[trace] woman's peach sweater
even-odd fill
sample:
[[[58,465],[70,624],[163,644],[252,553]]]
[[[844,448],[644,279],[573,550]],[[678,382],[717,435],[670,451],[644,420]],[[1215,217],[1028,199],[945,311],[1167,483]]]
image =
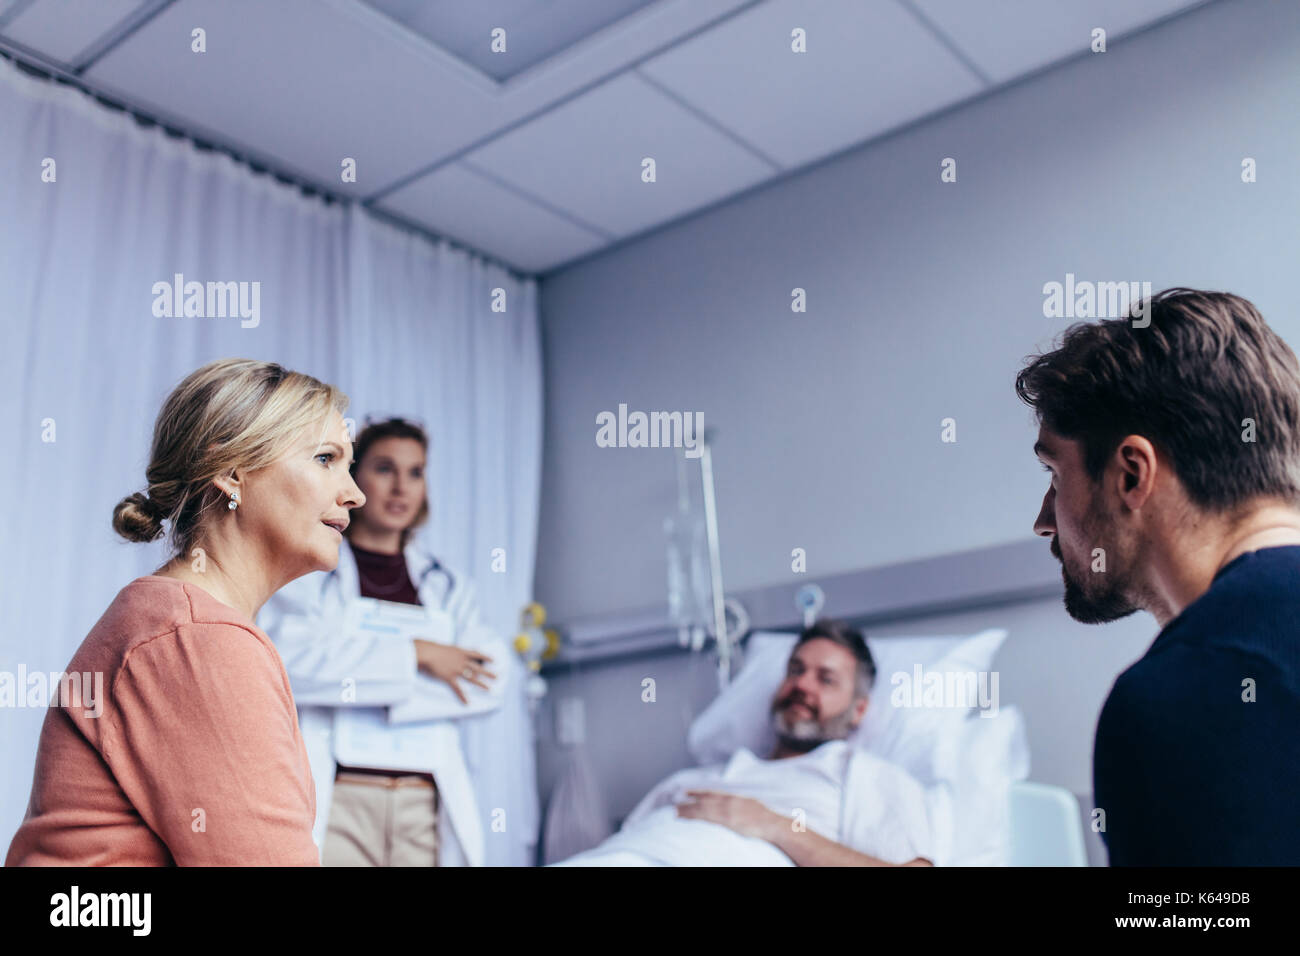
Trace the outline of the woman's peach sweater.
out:
[[[150,574],[124,586],[74,655],[66,673],[102,673],[103,699],[97,717],[88,701],[50,702],[40,736],[31,795],[26,815],[9,848],[5,865],[320,865],[312,834],[315,809],[314,786],[286,672],[272,641],[250,619],[193,584]]]

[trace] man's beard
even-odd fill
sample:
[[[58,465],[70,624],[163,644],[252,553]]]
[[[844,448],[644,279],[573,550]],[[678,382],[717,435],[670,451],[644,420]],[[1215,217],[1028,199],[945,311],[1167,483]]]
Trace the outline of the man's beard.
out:
[[[1062,555],[1057,537],[1053,536],[1050,547],[1051,552],[1061,563],[1065,589],[1064,604],[1066,611],[1073,619],[1086,624],[1108,623],[1128,616],[1140,609],[1133,597],[1134,590],[1132,553],[1125,553],[1118,535],[1113,532],[1114,525],[1103,512],[1101,495],[1097,493],[1090,504],[1088,517],[1084,521],[1084,540],[1106,540],[1111,542],[1105,550],[1105,571],[1092,571],[1090,564],[1078,580],[1071,576]]]
[[[786,748],[801,752],[808,752],[828,741],[846,739],[853,728],[851,706],[842,713],[821,722],[814,717],[800,720],[788,720],[784,714],[790,703],[789,697],[772,708],[771,715],[771,725],[781,745]]]

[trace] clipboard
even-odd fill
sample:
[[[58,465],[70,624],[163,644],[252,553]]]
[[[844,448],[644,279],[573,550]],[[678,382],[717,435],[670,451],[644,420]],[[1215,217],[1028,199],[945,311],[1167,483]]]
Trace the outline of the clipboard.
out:
[[[389,724],[387,706],[341,707],[335,714],[333,742],[335,760],[342,765],[432,773],[449,744],[458,739],[457,731],[444,721],[426,721],[396,725]],[[408,642],[420,638],[444,644],[456,644],[454,626],[450,615],[440,609],[363,597],[350,601],[344,616],[346,633],[369,633],[387,640]]]
[[[344,626],[347,633],[354,633],[358,630],[405,641],[421,638],[443,644],[456,644],[453,622],[449,614],[439,609],[361,596],[349,602],[344,617]]]

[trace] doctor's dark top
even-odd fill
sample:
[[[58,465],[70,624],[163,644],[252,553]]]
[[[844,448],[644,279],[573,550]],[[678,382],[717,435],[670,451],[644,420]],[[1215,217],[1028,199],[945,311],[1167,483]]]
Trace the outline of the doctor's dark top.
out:
[[[1300,865],[1300,546],[1269,548],[1242,554],[1220,569],[1208,590],[1164,627],[1145,655],[1118,677],[1099,717],[1094,750],[1094,790],[1096,805],[1103,812],[1110,865]]]
[[[404,553],[400,549],[397,553],[387,554],[368,550],[359,547],[349,541],[348,543],[356,562],[361,596],[415,605],[421,604],[415,585],[411,581]]]

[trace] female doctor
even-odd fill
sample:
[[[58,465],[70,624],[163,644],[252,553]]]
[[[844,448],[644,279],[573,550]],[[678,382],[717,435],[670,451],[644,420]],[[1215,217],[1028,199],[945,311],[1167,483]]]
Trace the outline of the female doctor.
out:
[[[325,865],[427,866],[482,865],[485,854],[482,823],[454,719],[499,708],[504,685],[493,671],[511,664],[505,644],[481,626],[472,582],[450,570],[410,540],[412,532],[428,518],[424,473],[428,442],[421,426],[395,418],[367,425],[356,439],[351,472],[367,498],[363,508],[352,510],[335,571],[302,576],[270,598],[257,621],[278,647],[290,680],[315,784],[317,811],[313,836]],[[406,627],[389,627],[372,616],[379,606],[406,617]],[[407,605],[401,610],[379,602]]]

